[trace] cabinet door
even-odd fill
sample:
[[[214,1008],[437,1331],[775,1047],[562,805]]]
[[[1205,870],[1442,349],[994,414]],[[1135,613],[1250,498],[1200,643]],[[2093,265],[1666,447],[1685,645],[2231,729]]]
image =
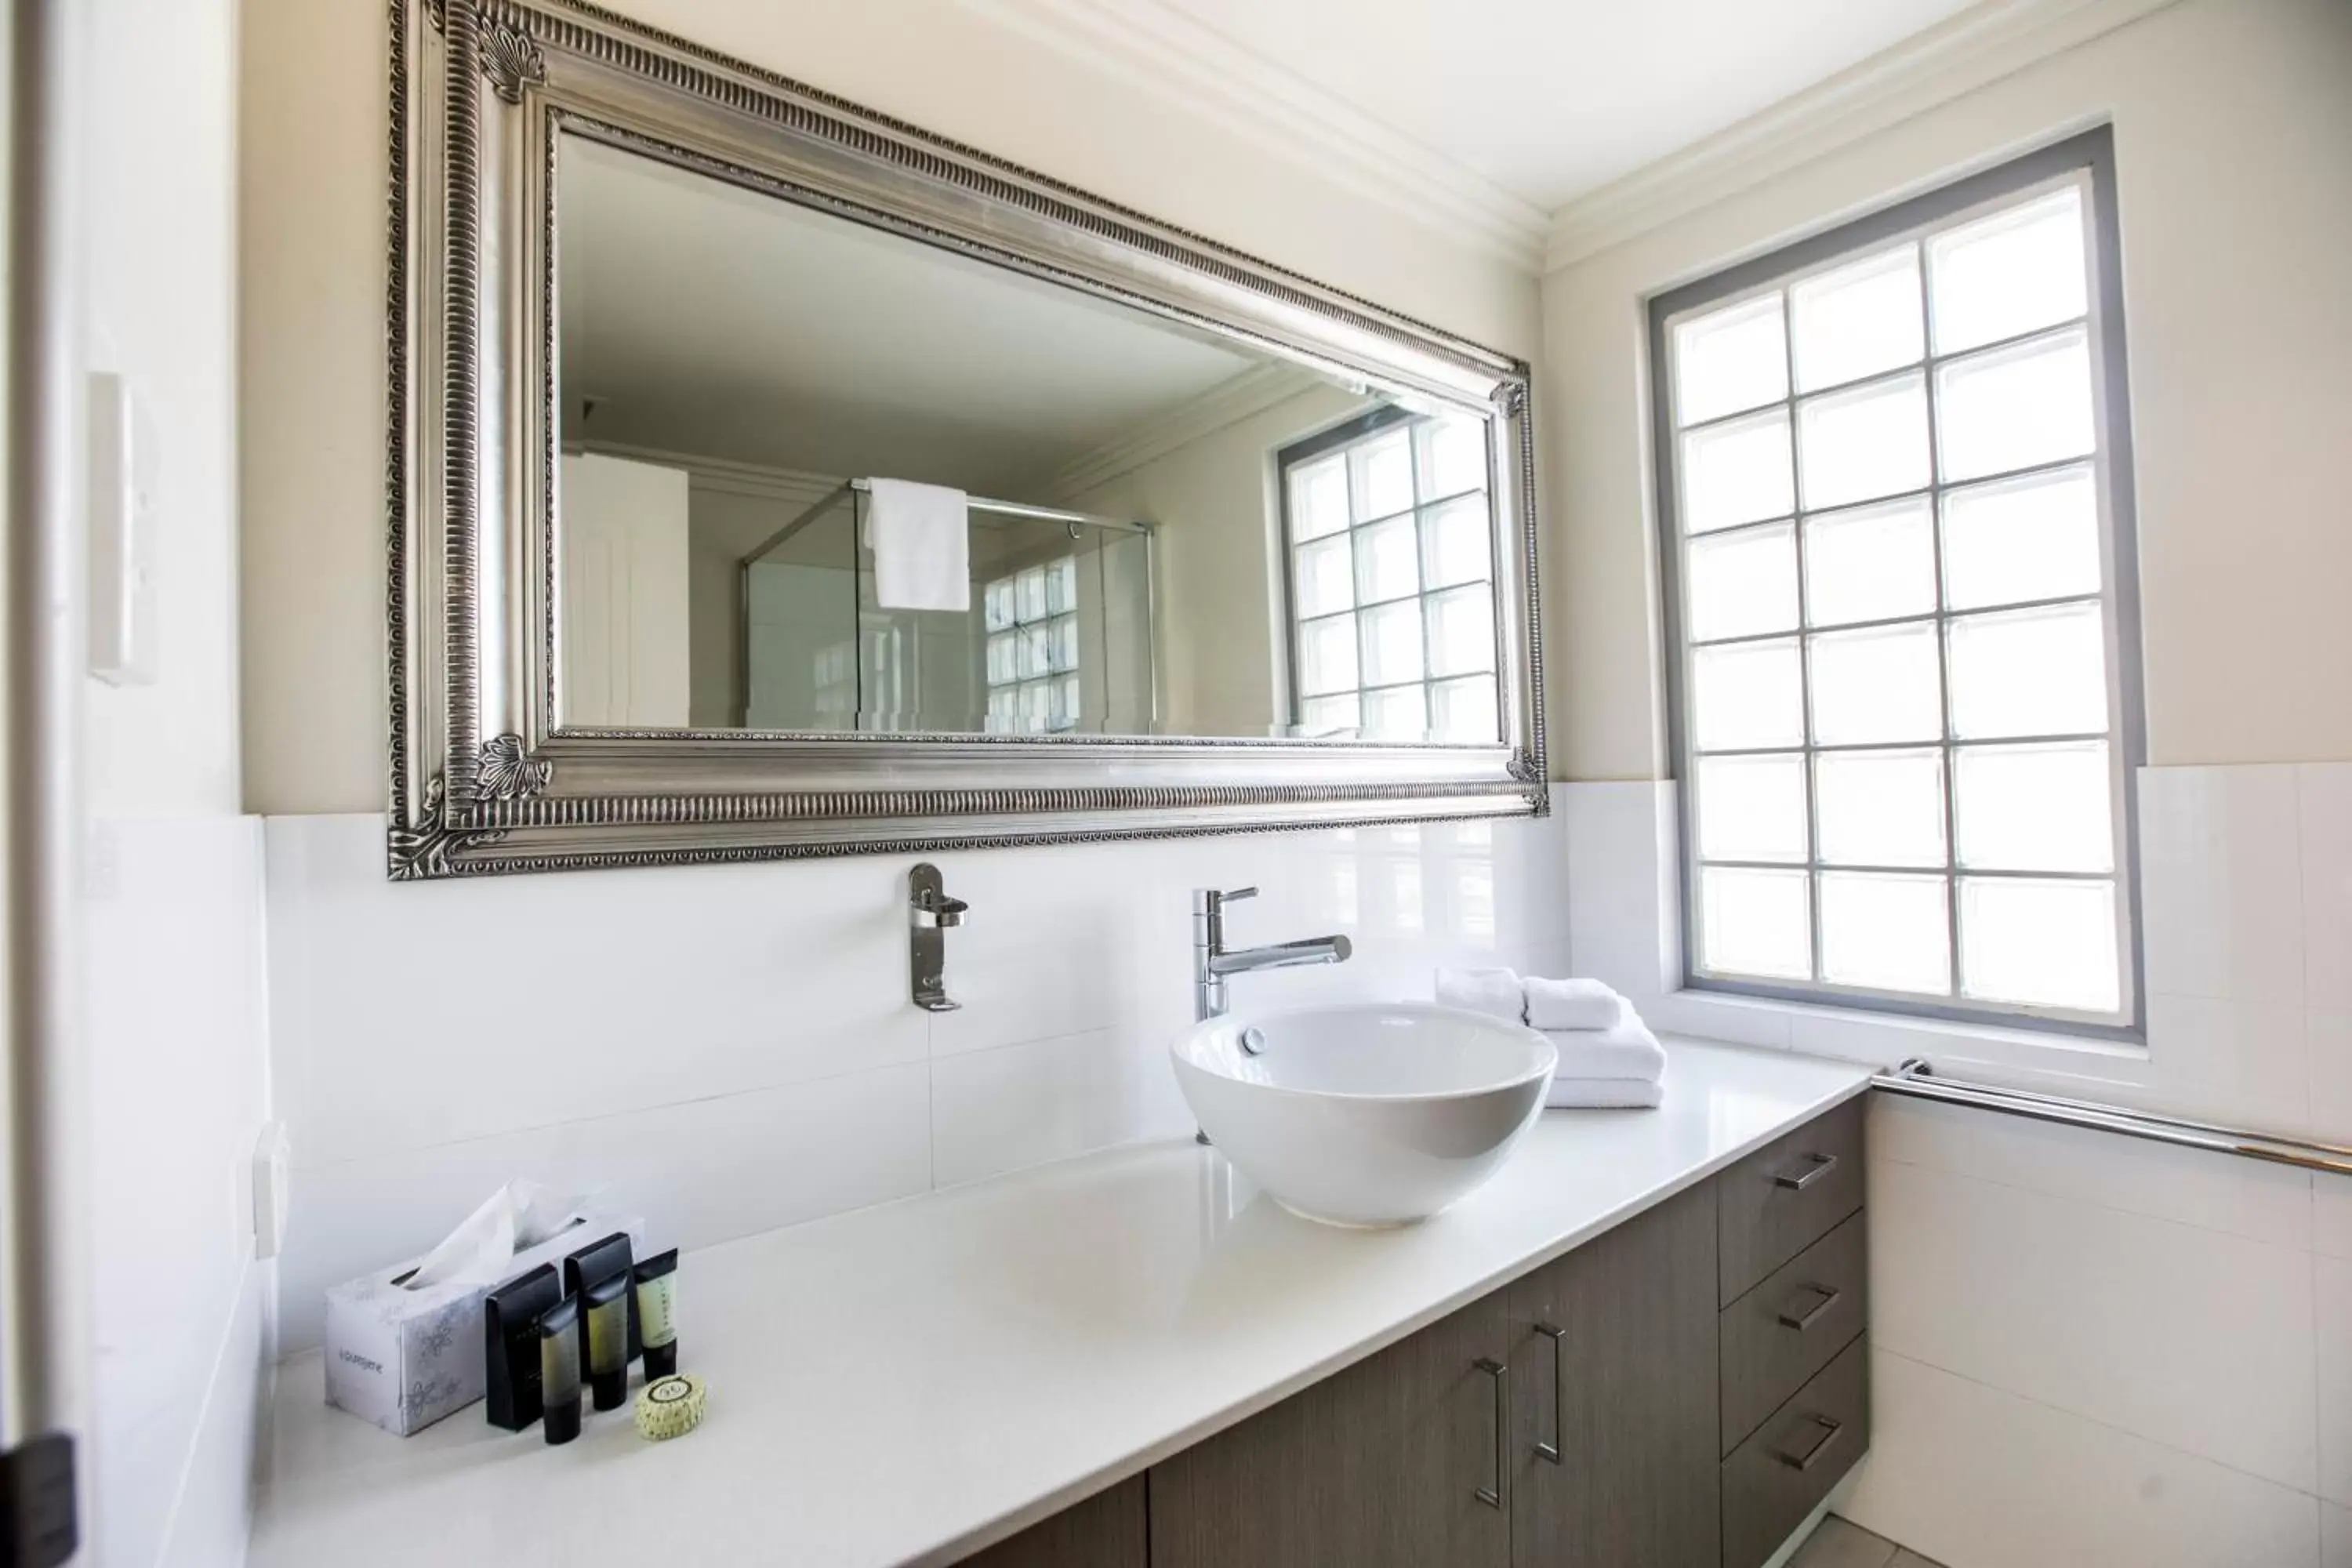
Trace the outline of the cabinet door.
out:
[[[1707,1183],[1611,1230],[1510,1286],[1515,1568],[1716,1568],[1719,1551],[1719,1516],[1716,1194]]]
[[[965,1560],[959,1568],[1147,1568],[1145,1479],[1139,1475],[1076,1504],[992,1548]]]
[[[1505,1301],[1500,1291],[1163,1463],[1149,1472],[1151,1568],[1286,1568],[1327,1564],[1360,1568],[1507,1568],[1511,1549],[1506,1441]]]

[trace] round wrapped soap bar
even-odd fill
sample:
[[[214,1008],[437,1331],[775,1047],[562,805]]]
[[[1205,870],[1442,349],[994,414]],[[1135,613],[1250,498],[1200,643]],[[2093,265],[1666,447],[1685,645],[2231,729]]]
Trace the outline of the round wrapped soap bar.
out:
[[[708,1387],[700,1377],[681,1374],[659,1378],[643,1388],[635,1405],[635,1422],[640,1436],[649,1440],[667,1440],[692,1431],[702,1420]]]

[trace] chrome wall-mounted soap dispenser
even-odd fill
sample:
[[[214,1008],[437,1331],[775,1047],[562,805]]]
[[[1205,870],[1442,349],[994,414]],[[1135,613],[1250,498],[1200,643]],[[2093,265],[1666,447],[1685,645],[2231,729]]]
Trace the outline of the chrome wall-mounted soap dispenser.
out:
[[[919,1006],[932,1012],[954,1011],[961,1005],[947,995],[944,989],[944,931],[960,926],[969,908],[967,902],[946,896],[940,869],[928,862],[916,865],[909,874],[910,968],[913,1002]]]

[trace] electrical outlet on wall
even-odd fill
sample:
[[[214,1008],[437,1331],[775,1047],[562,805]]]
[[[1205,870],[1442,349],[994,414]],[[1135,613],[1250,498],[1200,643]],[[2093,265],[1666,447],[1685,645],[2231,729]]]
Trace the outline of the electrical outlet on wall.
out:
[[[158,612],[155,566],[156,438],[148,411],[125,375],[101,371],[89,376],[88,527],[89,653],[90,674],[116,685],[152,684],[158,675]]]

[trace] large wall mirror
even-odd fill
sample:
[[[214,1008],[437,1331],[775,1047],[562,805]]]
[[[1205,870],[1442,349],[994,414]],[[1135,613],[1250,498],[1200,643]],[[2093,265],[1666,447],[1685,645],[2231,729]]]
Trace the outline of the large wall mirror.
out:
[[[393,873],[398,877],[1541,812],[1545,805],[1525,366],[853,106],[587,9],[467,0],[400,0],[394,23]]]

